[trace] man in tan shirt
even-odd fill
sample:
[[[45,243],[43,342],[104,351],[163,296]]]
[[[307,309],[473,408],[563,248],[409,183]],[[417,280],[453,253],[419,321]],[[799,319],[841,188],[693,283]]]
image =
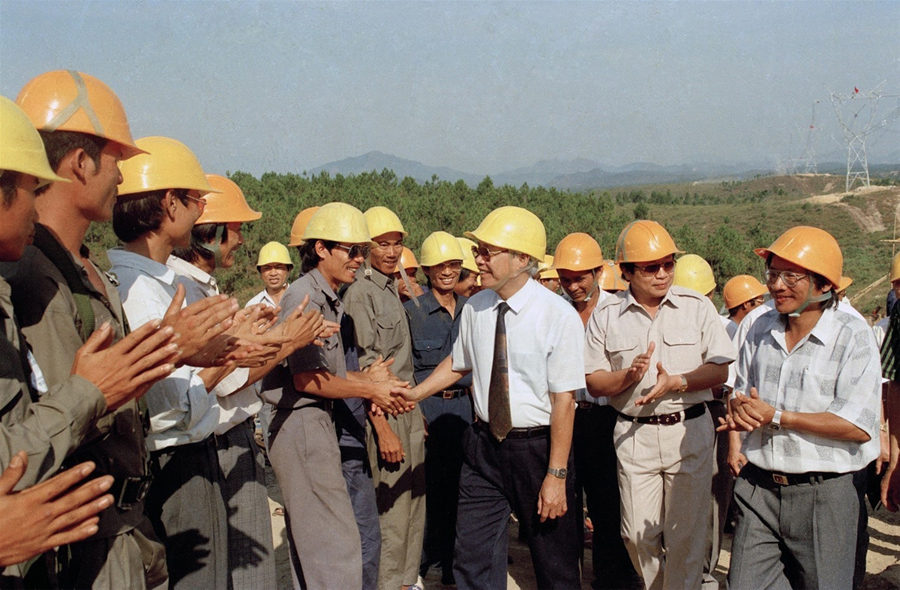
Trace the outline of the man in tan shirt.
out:
[[[588,391],[595,396],[607,396],[619,415],[614,432],[619,469],[622,512],[622,533],[631,558],[647,589],[701,587],[707,519],[697,517],[691,507],[708,506],[710,499],[714,426],[704,403],[713,399],[711,388],[726,381],[728,364],[735,359],[735,350],[709,300],[693,291],[673,286],[674,254],[679,253],[667,231],[655,222],[641,220],[626,226],[617,241],[617,259],[631,287],[600,302],[588,322],[585,345],[585,366]]]

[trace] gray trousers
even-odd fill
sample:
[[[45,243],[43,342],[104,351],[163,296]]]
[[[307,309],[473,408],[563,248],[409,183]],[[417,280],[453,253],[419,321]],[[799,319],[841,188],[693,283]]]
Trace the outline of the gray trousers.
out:
[[[703,572],[703,590],[715,590],[719,589],[719,584],[713,575],[718,564],[724,532],[724,528],[728,517],[734,483],[734,478],[727,463],[729,444],[728,432],[716,432],[715,437],[715,446],[713,456],[712,498],[710,506],[710,520],[706,544],[706,553]],[[727,412],[723,402],[716,400],[707,404],[714,424],[718,424],[718,417],[724,418]]]
[[[734,498],[738,511],[728,582],[732,590],[808,588],[822,590],[846,590],[852,588],[853,581],[859,512],[859,501],[851,473],[819,482],[782,486],[763,476],[751,463],[743,468],[735,484]]]
[[[291,554],[292,572],[295,588],[339,588],[354,589],[362,587],[362,564],[360,536],[347,487],[341,468],[341,459],[333,422],[328,412],[315,405],[298,409],[275,408],[269,428],[269,457],[283,495]]]
[[[234,590],[252,590],[277,587],[271,519],[268,507],[268,497],[265,482],[265,468],[263,458],[255,442],[252,421],[246,421],[233,427],[224,434],[217,436],[217,452],[223,480],[222,493],[228,516],[228,556],[229,572]]]

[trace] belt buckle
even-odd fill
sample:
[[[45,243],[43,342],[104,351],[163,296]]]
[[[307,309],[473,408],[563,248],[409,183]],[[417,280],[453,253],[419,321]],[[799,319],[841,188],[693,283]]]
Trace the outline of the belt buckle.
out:
[[[455,398],[454,397],[455,392],[450,390],[445,390],[443,391],[442,392],[442,398],[446,400],[450,400]]]
[[[786,475],[776,473],[772,473],[772,478],[774,482],[780,485],[785,486],[790,484]]]
[[[681,413],[675,413],[673,414],[666,414],[658,416],[658,424],[663,425],[672,425],[681,422]]]
[[[123,510],[128,510],[132,509],[134,505],[139,503],[145,499],[151,482],[151,478],[147,476],[139,477],[125,477],[117,500],[117,506]]]
[[[591,402],[587,401],[579,401],[578,404],[578,408],[581,409],[590,409],[593,404]]]

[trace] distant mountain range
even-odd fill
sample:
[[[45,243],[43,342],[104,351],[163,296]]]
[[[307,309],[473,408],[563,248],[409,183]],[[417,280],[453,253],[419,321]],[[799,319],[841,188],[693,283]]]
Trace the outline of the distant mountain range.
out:
[[[640,162],[618,167],[608,166],[595,161],[580,158],[569,160],[554,159],[540,161],[531,166],[489,175],[495,186],[505,185],[520,186],[526,183],[530,186],[542,186],[576,190],[603,189],[637,185],[675,183],[709,180],[738,180],[759,175],[775,174],[774,167],[750,162],[729,164],[698,163],[666,166]],[[419,182],[430,181],[433,177],[452,182],[462,180],[471,187],[476,187],[485,176],[455,170],[447,167],[433,166],[376,151],[329,163],[310,170],[311,174],[327,173],[348,175],[390,169],[401,179],[408,176]],[[870,172],[894,170],[900,168],[900,153],[897,158],[876,164],[870,162]],[[838,161],[818,163],[819,172],[842,173],[846,171],[846,163]]]

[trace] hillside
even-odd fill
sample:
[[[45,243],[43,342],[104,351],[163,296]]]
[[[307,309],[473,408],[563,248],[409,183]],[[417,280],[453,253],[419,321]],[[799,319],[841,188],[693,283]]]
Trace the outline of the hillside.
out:
[[[713,265],[720,288],[729,277],[743,273],[762,276],[763,264],[751,249],[768,245],[786,228],[801,224],[821,227],[832,233],[841,244],[845,258],[844,273],[855,280],[849,291],[851,299],[887,273],[894,247],[882,240],[893,238],[894,212],[900,200],[900,187],[888,186],[843,193],[844,177],[821,174],[784,177],[761,176],[745,181],[724,180],[636,186],[616,190],[566,191],[541,187],[498,185],[485,178],[474,189],[461,181],[432,180],[420,183],[385,170],[380,173],[299,175],[267,173],[258,179],[241,171],[230,175],[243,189],[251,206],[265,213],[260,221],[244,226],[245,245],[238,254],[236,267],[217,273],[221,288],[245,301],[261,288],[254,266],[260,246],[272,239],[286,243],[293,217],[303,208],[340,199],[364,210],[378,203],[397,211],[410,234],[407,243],[415,251],[430,232],[440,229],[459,235],[474,228],[491,209],[508,203],[525,207],[540,215],[547,229],[549,253],[563,236],[574,231],[587,231],[597,238],[607,257],[613,257],[615,240],[623,226],[638,216],[655,219],[668,226],[681,250],[701,255]],[[117,244],[109,224],[93,225],[87,239],[102,266],[107,267],[104,250]],[[889,285],[881,283],[853,303],[863,312],[870,312],[882,306]]]

